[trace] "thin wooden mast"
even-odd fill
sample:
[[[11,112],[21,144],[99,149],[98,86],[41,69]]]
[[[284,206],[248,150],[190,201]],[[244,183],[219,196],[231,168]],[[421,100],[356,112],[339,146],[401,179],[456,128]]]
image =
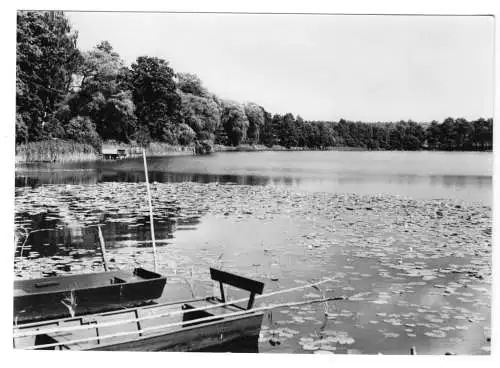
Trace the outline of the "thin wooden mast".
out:
[[[148,175],[147,163],[145,150],[143,147],[143,157],[145,174],[145,178],[147,190],[149,206],[150,221],[150,225],[152,242],[154,261],[154,272],[157,272],[157,257],[156,250],[155,237],[154,228],[153,217],[152,202],[150,189]]]

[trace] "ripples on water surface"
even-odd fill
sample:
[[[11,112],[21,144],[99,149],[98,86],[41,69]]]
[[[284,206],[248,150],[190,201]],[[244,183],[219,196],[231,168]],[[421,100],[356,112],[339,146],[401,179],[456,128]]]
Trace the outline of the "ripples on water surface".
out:
[[[229,153],[209,157],[155,158],[150,160],[153,199],[161,272],[168,275],[167,298],[181,299],[192,295],[203,296],[213,292],[208,273],[208,266],[220,267],[264,281],[266,291],[288,288],[325,277],[334,278],[320,290],[311,289],[262,301],[260,305],[332,295],[353,296],[350,301],[330,303],[326,321],[322,305],[311,305],[275,312],[265,317],[258,350],[265,352],[406,353],[415,345],[419,354],[451,352],[473,354],[489,354],[491,299],[491,210],[488,199],[491,194],[491,156],[480,154],[357,152],[269,152],[265,153]],[[95,225],[101,223],[112,267],[131,268],[137,265],[152,267],[152,259],[146,191],[143,183],[124,183],[143,180],[141,161],[131,160],[66,166],[49,171],[45,166],[16,173],[16,224],[30,230],[47,229],[32,234],[20,258],[20,247],[16,253],[15,274],[20,277],[88,272],[102,269]],[[401,195],[417,191],[416,200],[386,195],[372,195],[378,191]],[[229,185],[189,183],[184,181],[209,182],[231,182],[249,185]],[[434,197],[449,197],[444,200],[433,200]]]

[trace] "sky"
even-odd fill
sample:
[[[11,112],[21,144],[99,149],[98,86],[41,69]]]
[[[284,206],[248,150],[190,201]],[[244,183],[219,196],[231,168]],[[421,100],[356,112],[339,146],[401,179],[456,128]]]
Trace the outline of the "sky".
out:
[[[66,12],[67,16],[78,33],[78,47],[82,50],[89,50],[102,40],[108,40],[129,66],[140,55],[156,56],[167,60],[176,72],[197,73],[209,90],[220,97],[241,102],[256,102],[270,112],[283,114],[289,112],[309,120],[397,121],[410,119],[421,122],[435,120],[441,121],[450,116],[471,119],[492,117],[494,101],[494,17],[426,16],[296,15],[140,13],[81,12]]]

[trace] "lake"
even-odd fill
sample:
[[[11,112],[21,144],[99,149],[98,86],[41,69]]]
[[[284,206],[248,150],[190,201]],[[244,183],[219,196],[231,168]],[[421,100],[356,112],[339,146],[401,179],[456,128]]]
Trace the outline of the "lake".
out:
[[[407,354],[413,345],[419,354],[489,354],[491,330],[491,233],[492,153],[396,152],[329,152],[273,152],[219,153],[214,155],[148,159],[153,198],[155,234],[158,241],[159,269],[169,277],[164,299],[209,295],[213,289],[208,274],[208,266],[219,267],[264,281],[266,292],[292,287],[324,278],[333,279],[320,290],[310,289],[259,303],[271,304],[319,297],[323,294],[348,296],[350,300],[330,303],[326,320],[322,305],[310,305],[277,311],[265,317],[258,351],[305,353],[311,352]],[[138,159],[63,165],[32,165],[16,171],[16,225],[31,230],[42,229],[28,238],[22,256],[17,250],[14,271],[18,278],[97,271],[102,269],[95,224],[101,224],[112,268],[152,267],[151,237],[142,162]]]
[[[381,151],[308,151],[304,152],[236,152],[218,153],[206,156],[162,157],[149,158],[150,180],[160,182],[176,182],[191,181],[203,183],[214,182],[230,182],[249,185],[282,185],[306,191],[369,194],[385,193],[417,198],[452,198],[492,204],[492,171],[493,155],[489,152],[407,152]],[[103,161],[78,164],[43,164],[31,165],[16,174],[16,186],[46,184],[87,184],[112,181],[125,182],[136,182],[144,180],[142,159],[117,161]]]

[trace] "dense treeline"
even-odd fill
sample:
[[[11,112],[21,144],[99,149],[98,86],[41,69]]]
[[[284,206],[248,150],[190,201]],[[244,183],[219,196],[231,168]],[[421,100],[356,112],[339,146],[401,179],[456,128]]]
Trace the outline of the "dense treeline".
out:
[[[16,143],[24,143],[56,138],[89,144],[99,149],[102,140],[114,140],[122,142],[134,142],[144,145],[154,141],[183,145],[190,145],[197,142],[212,143],[236,146],[243,143],[323,149],[336,146],[391,150],[416,150],[424,148],[442,150],[492,150],[493,119],[468,120],[448,118],[442,122],[418,123],[412,121],[388,122],[307,121],[290,113],[284,115],[272,114],[253,102],[243,104],[235,101],[221,99],[206,89],[195,74],[176,73],[166,61],[157,57],[141,56],[128,68],[106,40],[89,51],[81,51],[76,47],[77,35],[62,12],[18,12],[17,22]]]

